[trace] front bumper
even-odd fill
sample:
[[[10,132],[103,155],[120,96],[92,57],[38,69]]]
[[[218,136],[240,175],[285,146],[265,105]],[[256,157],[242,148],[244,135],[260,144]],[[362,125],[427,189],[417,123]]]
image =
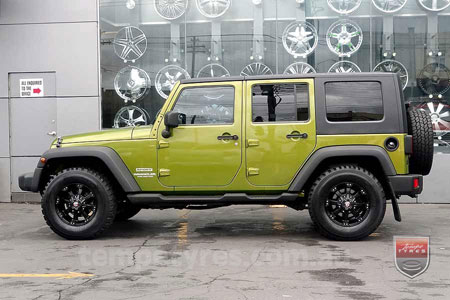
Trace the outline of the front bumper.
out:
[[[43,168],[36,168],[34,172],[24,174],[20,176],[19,175],[18,183],[20,188],[24,191],[34,192],[38,192],[39,190],[39,185],[40,179],[42,172]]]
[[[396,196],[407,195],[411,197],[414,197],[422,192],[423,188],[423,176],[416,174],[408,174],[410,175],[405,175],[387,176],[392,186],[394,192]]]

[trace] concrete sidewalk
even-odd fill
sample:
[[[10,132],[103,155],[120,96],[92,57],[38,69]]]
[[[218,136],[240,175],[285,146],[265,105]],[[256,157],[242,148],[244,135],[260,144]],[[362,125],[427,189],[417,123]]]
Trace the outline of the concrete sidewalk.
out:
[[[116,223],[101,239],[90,241],[67,241],[54,234],[43,221],[39,205],[13,204],[0,204],[0,274],[0,292],[0,299],[241,299],[450,299],[450,205],[437,205],[405,204],[401,206],[404,222],[394,222],[390,205],[383,223],[375,234],[362,242],[337,242],[324,239],[313,230],[307,211],[298,212],[288,208],[269,208],[265,206],[236,206],[205,211],[145,210],[128,222]],[[393,258],[393,235],[429,236],[431,245],[431,261],[427,272],[414,279],[409,279],[396,270]],[[10,278],[24,273],[39,277]]]

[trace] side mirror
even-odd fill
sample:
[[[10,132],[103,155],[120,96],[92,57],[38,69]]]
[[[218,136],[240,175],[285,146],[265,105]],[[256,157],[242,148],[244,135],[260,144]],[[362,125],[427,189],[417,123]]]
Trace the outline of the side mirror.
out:
[[[167,113],[166,114],[164,118],[164,123],[166,127],[162,132],[162,136],[165,138],[169,138],[171,135],[171,128],[175,128],[179,126],[181,124],[186,124],[186,116],[185,114],[171,111]]]

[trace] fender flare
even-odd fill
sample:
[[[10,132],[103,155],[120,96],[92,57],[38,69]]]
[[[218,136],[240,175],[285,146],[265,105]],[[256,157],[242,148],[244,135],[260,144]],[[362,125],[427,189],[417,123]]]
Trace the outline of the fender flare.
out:
[[[119,155],[112,148],[102,146],[82,147],[52,148],[44,153],[41,157],[46,158],[46,163],[50,162],[54,159],[72,158],[81,157],[90,157],[100,159],[106,166],[126,193],[135,192],[140,192],[141,190],[131,173]],[[41,169],[45,166],[40,160],[36,169]],[[40,182],[40,178],[34,178],[33,182]],[[39,174],[39,177],[42,172],[34,172]]]
[[[310,177],[319,165],[322,162],[326,159],[336,157],[375,157],[380,163],[386,176],[393,176],[397,174],[393,164],[387,152],[382,147],[374,146],[354,145],[356,146],[335,146],[325,147],[315,151],[301,168],[294,179],[289,188],[289,192],[300,192]]]

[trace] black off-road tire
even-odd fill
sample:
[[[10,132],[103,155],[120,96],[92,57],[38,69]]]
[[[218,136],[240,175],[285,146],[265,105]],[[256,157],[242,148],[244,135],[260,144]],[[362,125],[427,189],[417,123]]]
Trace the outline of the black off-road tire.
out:
[[[51,177],[44,190],[41,203],[42,211],[45,220],[49,227],[57,234],[64,238],[71,240],[80,240],[97,238],[99,236],[112,225],[115,218],[117,207],[117,203],[113,188],[107,176],[91,169],[81,168],[68,168]],[[65,223],[58,215],[56,207],[56,195],[66,186],[70,184],[79,184],[81,183],[88,187],[97,199],[97,207],[96,212],[92,219],[86,224],[79,226],[75,226]]]
[[[126,201],[119,202],[115,219],[115,221],[125,221],[133,217],[138,214],[141,210],[141,208],[133,205],[128,201],[124,200]]]
[[[417,109],[413,109],[408,112],[408,129],[409,133],[413,138],[413,153],[410,157],[409,164],[409,171],[413,174],[417,174],[428,175],[431,170],[433,159],[434,145],[433,147],[434,140],[432,123],[430,115],[425,111]]]
[[[355,165],[337,165],[328,169],[319,176],[312,185],[309,191],[308,200],[309,213],[313,222],[320,234],[330,239],[350,241],[363,239],[368,236],[378,228],[384,218],[386,207],[386,200],[384,190],[378,179],[371,173],[365,169]],[[367,216],[362,222],[351,227],[347,227],[341,226],[333,222],[326,212],[325,204],[333,187],[342,182],[354,182],[364,188],[370,204]]]

